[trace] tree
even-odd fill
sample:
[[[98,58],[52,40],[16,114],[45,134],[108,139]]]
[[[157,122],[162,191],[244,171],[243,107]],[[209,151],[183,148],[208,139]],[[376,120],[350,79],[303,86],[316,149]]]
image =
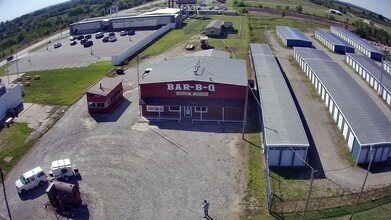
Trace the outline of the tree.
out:
[[[297,5],[296,7],[296,11],[299,13],[302,13],[303,9],[301,5]]]
[[[277,10],[281,10],[281,6],[279,5],[277,5],[276,8]]]
[[[284,10],[287,11],[289,11],[290,7],[289,6],[285,6]]]

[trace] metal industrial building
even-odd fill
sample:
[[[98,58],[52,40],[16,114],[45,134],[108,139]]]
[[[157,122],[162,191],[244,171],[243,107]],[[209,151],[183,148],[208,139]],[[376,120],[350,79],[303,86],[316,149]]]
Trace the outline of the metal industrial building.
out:
[[[306,161],[309,144],[303,125],[296,107],[280,68],[275,59],[270,48],[267,44],[250,44],[252,64],[255,72],[257,86],[261,105],[260,109],[262,122],[261,123],[265,156],[268,161],[268,166],[304,166]]]
[[[383,68],[387,73],[391,75],[391,62],[387,61],[383,61]]]
[[[370,84],[373,89],[385,100],[387,104],[391,107],[391,75],[387,74],[383,69],[372,60],[366,56],[354,54],[346,53],[346,62]]]
[[[212,20],[204,29],[204,33],[206,36],[213,37],[217,37],[221,36],[224,32],[230,31],[233,27],[232,22],[220,20]]]
[[[133,29],[156,29],[171,23],[177,28],[181,27],[182,23],[182,17],[179,9],[168,8],[166,9],[162,9],[134,16],[133,15],[123,16],[109,17],[86,19],[85,20],[70,24],[70,34],[74,35],[100,32],[117,31]]]
[[[88,112],[91,114],[106,114],[110,112],[123,98],[123,90],[122,81],[116,78],[104,77],[99,82],[95,84],[86,92],[88,108]]]
[[[276,26],[276,32],[283,42],[285,46],[290,47],[312,47],[312,41],[302,32],[298,29],[294,27],[282,26]]]
[[[139,78],[140,92],[140,112],[145,119],[152,120],[176,120],[179,122],[202,122],[206,121],[219,122],[243,122],[245,113],[245,106],[248,90],[248,86],[247,69],[245,60],[232,59],[228,58],[208,56],[190,56],[188,57],[179,57],[165,58],[152,68],[148,68]]]
[[[337,36],[335,34],[321,30],[315,30],[315,36],[317,39],[331,50],[334,52],[343,54],[348,53],[354,53],[354,47]]]
[[[0,122],[4,121],[6,116],[14,109],[18,108],[23,102],[23,100],[24,88],[22,84],[10,84],[6,86],[0,79]]]
[[[371,159],[373,155],[373,162],[378,162],[391,161],[391,123],[384,114],[364,90],[355,81],[352,77],[327,55],[324,51],[320,50],[304,48],[294,48],[294,57],[311,81],[337,125],[346,141],[354,159],[358,164],[369,163]]]
[[[385,55],[379,49],[374,46],[373,46],[365,40],[345,29],[344,28],[331,26],[331,32],[335,34],[352,45],[361,52],[367,56],[375,60],[379,60],[379,61],[383,60]]]

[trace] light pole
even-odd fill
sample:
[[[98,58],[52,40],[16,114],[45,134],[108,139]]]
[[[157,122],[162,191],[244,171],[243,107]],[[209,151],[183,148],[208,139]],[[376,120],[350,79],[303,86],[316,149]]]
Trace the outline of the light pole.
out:
[[[9,77],[9,73],[7,72],[9,72],[8,68],[9,64],[8,65],[9,61],[7,59],[6,66],[6,71],[8,83],[8,86],[10,84]]]
[[[92,47],[93,47],[91,44],[91,55],[93,55]]]
[[[0,171],[2,182],[4,197],[8,213],[10,220],[12,220],[12,219],[8,203],[8,199],[7,198],[5,186],[4,181],[4,177],[1,166],[0,167]]]
[[[18,64],[17,53],[15,54],[16,58],[16,68],[17,78],[19,78],[18,73]]]

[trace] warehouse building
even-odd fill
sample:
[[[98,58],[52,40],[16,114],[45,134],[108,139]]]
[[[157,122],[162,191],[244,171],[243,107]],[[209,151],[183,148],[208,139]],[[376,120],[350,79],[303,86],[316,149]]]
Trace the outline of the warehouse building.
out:
[[[372,59],[380,61],[384,59],[385,55],[379,49],[374,46],[373,46],[365,40],[345,29],[344,28],[331,26],[331,32],[335,34],[339,37],[341,38],[352,45],[361,52],[365,55]]]
[[[327,55],[324,51],[304,48],[294,48],[294,57],[307,76],[311,81],[338,127],[347,142],[350,151],[356,163],[360,164],[369,163],[371,159],[373,155],[373,162],[380,162],[391,161],[391,123],[384,114],[364,90],[355,81],[352,77]]]
[[[232,30],[233,26],[232,22],[220,20],[212,20],[204,29],[204,34],[207,36],[211,37],[215,37],[226,36],[226,34]]]
[[[5,117],[10,116],[11,116],[10,112],[16,112],[12,114],[17,114],[17,111],[13,111],[23,104],[23,102],[24,88],[22,84],[10,84],[6,86],[2,81],[0,78],[0,122],[4,122],[7,118]]]
[[[140,90],[140,111],[143,117],[149,120],[175,120],[179,122],[203,122],[207,121],[220,123],[221,122],[243,122],[245,111],[245,106],[248,90],[247,83],[248,85],[246,61],[242,60],[219,57],[207,56],[190,56],[188,57],[165,58],[152,68],[148,68],[139,78]]]
[[[123,99],[123,90],[122,81],[118,79],[114,78],[104,77],[99,82],[95,84],[86,92],[88,107],[88,112],[91,114],[106,114],[113,110],[116,105]]]
[[[87,19],[74,23],[70,24],[70,34],[73,35],[101,32],[118,31],[133,29],[157,29],[168,24],[175,24],[176,29],[182,27],[182,17],[180,13],[180,9],[169,8],[167,9],[162,9],[151,12],[147,12],[136,16],[130,15],[111,17],[97,18]]]
[[[251,59],[256,78],[256,83],[260,99],[261,106],[260,110],[261,114],[261,124],[265,156],[269,166],[305,166],[309,145],[309,143],[304,128],[291,94],[279,66],[268,45],[266,44],[250,44],[251,55]]]
[[[387,104],[391,107],[391,76],[383,71],[382,68],[369,58],[365,56],[347,53],[346,56],[346,62],[370,84],[373,89],[384,99]]]
[[[321,30],[315,30],[315,36],[320,42],[326,46],[331,50],[336,53],[344,54],[347,53],[354,53],[354,47],[337,36],[335,34]]]
[[[383,68],[387,73],[391,75],[391,62],[387,61],[383,61]]]
[[[293,27],[283,26],[276,26],[276,32],[277,34],[281,39],[286,47],[312,47],[312,41],[302,32],[298,29]]]

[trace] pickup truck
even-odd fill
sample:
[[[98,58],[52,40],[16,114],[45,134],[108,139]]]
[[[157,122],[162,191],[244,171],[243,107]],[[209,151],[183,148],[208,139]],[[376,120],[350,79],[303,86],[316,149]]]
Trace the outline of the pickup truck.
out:
[[[18,193],[23,194],[27,193],[26,192],[39,186],[42,186],[48,181],[45,173],[42,169],[41,167],[37,167],[24,173],[15,183]]]
[[[49,172],[49,180],[56,180],[61,178],[62,179],[66,181],[68,181],[70,177],[74,176],[79,175],[79,172],[77,168],[71,163],[70,159],[61,159],[52,162],[51,169]]]

